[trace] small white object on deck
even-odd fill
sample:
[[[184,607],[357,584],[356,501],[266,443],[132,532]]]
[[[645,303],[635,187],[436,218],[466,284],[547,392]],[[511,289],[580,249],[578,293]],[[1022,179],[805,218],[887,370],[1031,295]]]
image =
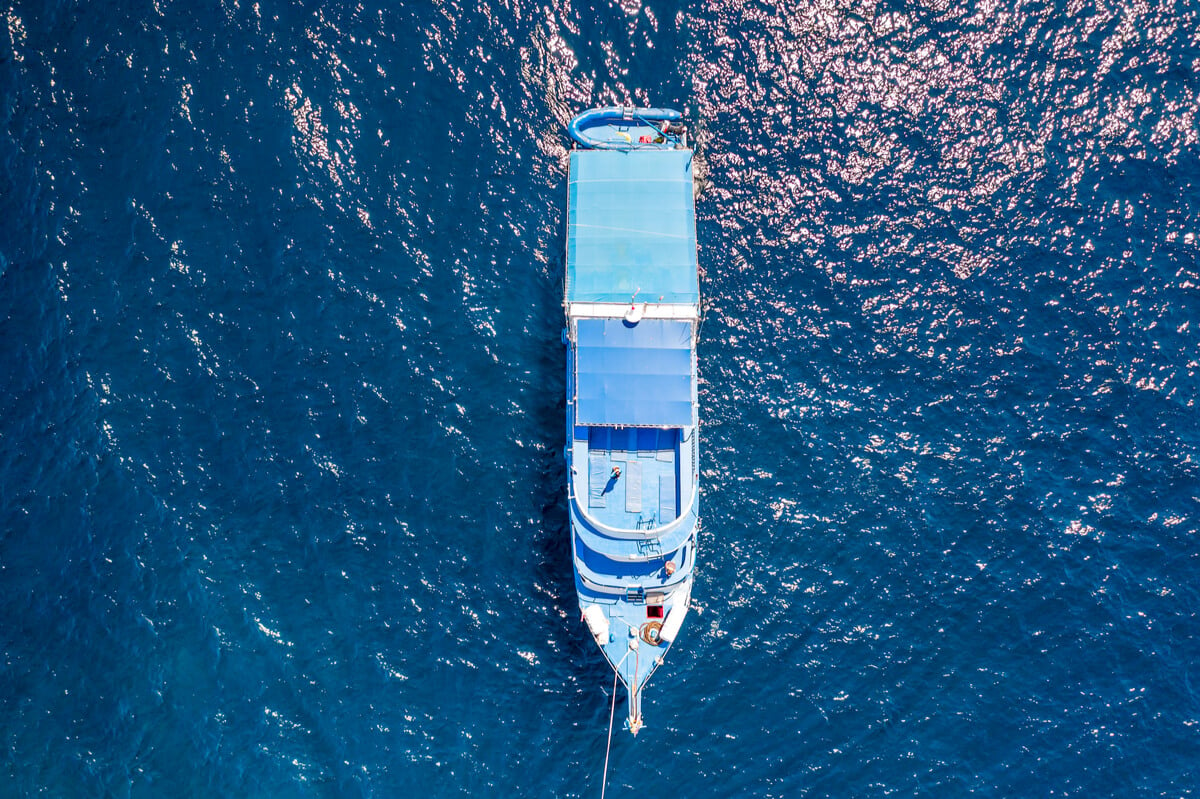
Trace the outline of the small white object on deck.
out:
[[[598,605],[593,604],[588,606],[583,612],[584,618],[598,645],[603,646],[610,641],[610,623],[602,608]]]
[[[687,597],[681,602],[675,605],[668,614],[659,633],[659,640],[665,643],[671,643],[679,632],[688,610],[688,603],[691,597]]]

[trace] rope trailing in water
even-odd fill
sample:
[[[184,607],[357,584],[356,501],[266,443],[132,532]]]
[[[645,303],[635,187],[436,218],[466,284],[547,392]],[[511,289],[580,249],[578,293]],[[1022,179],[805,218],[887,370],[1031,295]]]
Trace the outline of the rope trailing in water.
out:
[[[613,723],[615,715],[615,708],[617,689],[618,673],[614,669],[614,683],[612,695],[612,702],[610,712],[610,721],[608,731],[608,739],[602,783],[601,799],[604,799],[606,788],[607,775],[611,745]]]
[[[606,753],[604,771],[602,782],[602,786],[601,799],[604,799],[611,746],[613,723],[615,715],[615,706],[620,668],[623,664],[632,650],[628,648],[624,655],[614,667],[614,684],[612,694],[612,704],[610,710],[610,720],[608,732],[608,742],[606,748]]]

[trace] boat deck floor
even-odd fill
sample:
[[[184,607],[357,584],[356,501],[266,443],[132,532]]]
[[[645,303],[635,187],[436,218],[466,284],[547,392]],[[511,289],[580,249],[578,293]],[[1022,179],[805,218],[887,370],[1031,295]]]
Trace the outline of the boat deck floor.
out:
[[[623,529],[650,529],[673,521],[678,515],[677,431],[639,428],[615,429],[592,427],[588,434],[588,513],[602,524]]]

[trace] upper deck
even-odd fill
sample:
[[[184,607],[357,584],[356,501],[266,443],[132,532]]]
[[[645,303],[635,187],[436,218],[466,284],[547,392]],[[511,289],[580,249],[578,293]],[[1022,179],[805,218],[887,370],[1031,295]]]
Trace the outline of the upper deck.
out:
[[[641,302],[695,306],[699,298],[692,150],[684,149],[628,150],[575,150],[571,152],[568,196],[567,269],[565,298],[568,303],[630,303],[636,292]]]

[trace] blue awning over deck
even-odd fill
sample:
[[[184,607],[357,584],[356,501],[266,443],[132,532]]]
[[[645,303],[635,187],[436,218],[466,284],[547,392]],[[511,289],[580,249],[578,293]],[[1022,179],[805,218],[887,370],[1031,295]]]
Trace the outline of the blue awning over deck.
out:
[[[573,302],[628,302],[640,288],[639,301],[695,305],[699,300],[692,152],[688,150],[618,151],[604,150],[574,150],[570,156],[568,229],[567,300]]]
[[[580,319],[576,324],[575,366],[576,374],[576,424],[645,427],[685,427],[693,423],[692,323],[684,321],[645,319],[633,326],[620,319]]]

